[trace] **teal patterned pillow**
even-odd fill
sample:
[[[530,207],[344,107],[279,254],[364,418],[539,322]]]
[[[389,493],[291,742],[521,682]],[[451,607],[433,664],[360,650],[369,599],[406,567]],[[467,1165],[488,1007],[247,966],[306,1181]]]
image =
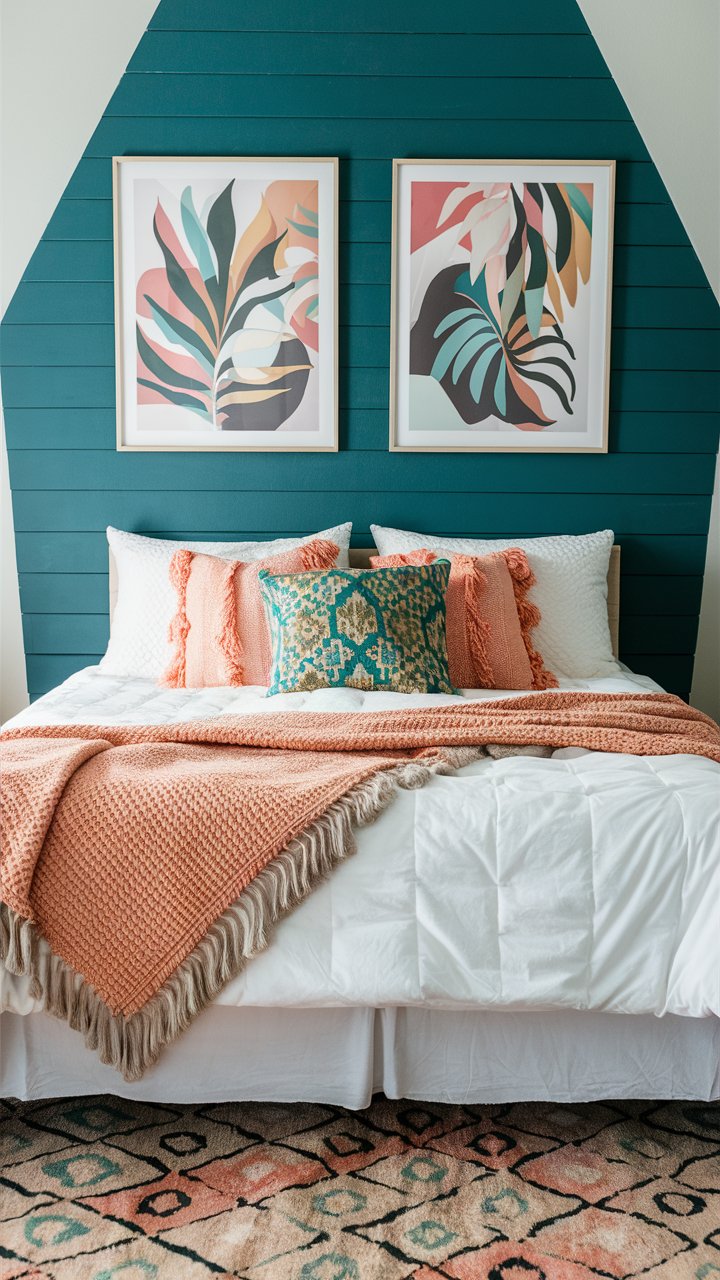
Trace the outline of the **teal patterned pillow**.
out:
[[[274,653],[269,694],[345,686],[367,690],[385,689],[400,692],[455,693],[449,679],[445,632],[445,599],[451,563],[441,560],[425,566],[373,569],[338,569],[277,575],[262,569],[258,575],[266,607]]]

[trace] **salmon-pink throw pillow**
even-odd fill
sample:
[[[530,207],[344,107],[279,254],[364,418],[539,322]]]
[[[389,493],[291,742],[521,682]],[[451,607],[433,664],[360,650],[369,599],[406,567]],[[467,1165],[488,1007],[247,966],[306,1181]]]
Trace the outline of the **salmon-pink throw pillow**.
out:
[[[527,598],[535,580],[524,552],[517,547],[480,557],[462,554],[450,554],[451,569],[446,599],[446,635],[451,683],[458,688],[497,688],[511,690],[539,690],[557,686],[557,679],[545,666],[532,641],[532,632],[540,620],[540,611]],[[444,553],[421,549],[417,551],[370,558],[373,567],[428,564]]]
[[[253,562],[232,561],[187,550],[177,550],[170,563],[170,579],[178,595],[178,609],[170,625],[170,641],[174,651],[173,660],[159,682],[168,687],[191,687],[268,685],[272,663],[271,644],[258,577],[260,569],[281,574],[333,568],[340,550],[333,542],[317,539],[283,553]]]

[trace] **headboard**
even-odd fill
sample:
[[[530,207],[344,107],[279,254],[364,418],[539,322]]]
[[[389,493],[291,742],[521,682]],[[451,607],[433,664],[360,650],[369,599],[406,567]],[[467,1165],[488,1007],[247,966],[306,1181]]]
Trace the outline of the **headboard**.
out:
[[[607,580],[608,586],[607,601],[609,626],[613,653],[617,658],[619,649],[620,562],[620,547],[616,543],[611,550]],[[112,550],[109,550],[109,617],[112,622],[118,591],[117,570]],[[377,553],[374,546],[351,548],[349,554],[351,567],[368,567],[370,557]]]

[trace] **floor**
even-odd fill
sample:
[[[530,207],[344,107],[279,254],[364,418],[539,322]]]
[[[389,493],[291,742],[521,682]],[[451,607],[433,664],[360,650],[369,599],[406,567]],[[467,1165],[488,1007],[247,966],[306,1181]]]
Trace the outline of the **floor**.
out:
[[[642,1276],[644,1280],[720,1280],[720,1104],[641,1102],[585,1105],[523,1104],[484,1107],[431,1105],[378,1098],[363,1113],[315,1104],[146,1105],[102,1097],[31,1103],[0,1103],[0,1280],[205,1280],[215,1276],[276,1280],[580,1280]]]

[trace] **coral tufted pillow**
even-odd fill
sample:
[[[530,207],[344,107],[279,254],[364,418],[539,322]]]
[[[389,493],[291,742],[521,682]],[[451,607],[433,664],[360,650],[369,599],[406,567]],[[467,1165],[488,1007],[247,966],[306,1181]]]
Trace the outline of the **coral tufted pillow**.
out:
[[[557,686],[557,679],[544,665],[542,657],[533,646],[532,632],[540,621],[539,609],[527,599],[535,580],[524,552],[515,547],[485,556],[449,554],[451,568],[446,599],[447,647],[451,682],[459,688],[544,689]],[[371,557],[373,567],[432,564],[442,553],[423,548],[416,551]]]
[[[454,554],[483,556],[514,548],[524,551],[535,580],[531,598],[542,614],[534,639],[549,668],[558,675],[573,679],[618,674],[619,666],[613,655],[607,608],[607,577],[614,535],[611,529],[582,535],[561,535],[514,539],[443,537],[371,524],[370,531],[379,554],[383,556],[428,549],[443,557]]]
[[[234,561],[253,562],[293,550],[312,541],[321,540],[336,543],[339,548],[338,565],[347,567],[351,522],[305,536],[267,541],[181,541],[153,538],[108,527],[107,538],[117,575],[117,598],[112,618],[110,639],[106,653],[99,665],[101,672],[117,676],[143,677],[158,681],[171,662],[173,650],[169,637],[169,627],[177,607],[177,597],[169,575],[169,567],[173,555],[181,549]]]
[[[185,549],[177,551],[170,562],[170,579],[177,593],[178,607],[170,626],[170,641],[173,647],[173,660],[159,682],[169,687],[193,687],[259,685],[268,685],[272,659],[270,639],[258,574],[265,569],[288,574],[328,568],[335,564],[339,547],[331,541],[317,539],[285,552],[253,562],[231,561]]]

